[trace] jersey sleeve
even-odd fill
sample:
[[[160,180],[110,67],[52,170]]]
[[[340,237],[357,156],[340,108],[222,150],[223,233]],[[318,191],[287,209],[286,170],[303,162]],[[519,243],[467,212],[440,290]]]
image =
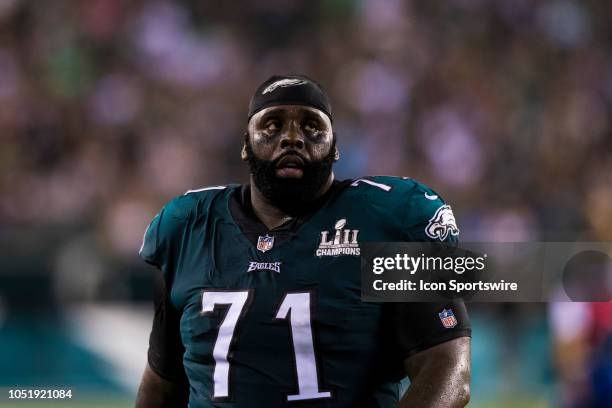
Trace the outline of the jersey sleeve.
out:
[[[159,242],[160,222],[164,214],[163,208],[162,211],[155,216],[145,231],[142,244],[139,253],[140,257],[148,263],[157,267],[161,266],[160,246]]]
[[[426,303],[422,302],[396,303],[389,304],[388,315],[389,323],[392,327],[394,341],[401,359],[405,359],[421,351],[456,338],[471,336],[471,325],[465,304],[462,300],[457,299],[444,303]]]
[[[402,358],[406,358],[418,352],[458,337],[471,336],[471,326],[465,303],[460,299],[443,302],[419,303],[421,302],[392,303],[388,305],[388,317],[393,328],[395,341]],[[455,245],[458,243],[459,231],[451,206],[444,201],[438,193],[426,186],[413,180],[414,184],[408,194],[403,228],[404,238],[407,242],[442,242]]]
[[[162,271],[169,288],[176,263],[180,254],[182,243],[191,209],[190,208],[190,196],[179,196],[168,203],[153,219],[147,228],[144,235],[142,245],[139,252],[140,257],[148,263],[154,265]]]
[[[457,243],[459,234],[459,230],[451,206],[442,199],[439,194],[428,187],[418,182],[413,181],[414,184],[407,195],[406,199],[403,231],[406,241],[413,242],[422,242],[431,241],[436,242]]]

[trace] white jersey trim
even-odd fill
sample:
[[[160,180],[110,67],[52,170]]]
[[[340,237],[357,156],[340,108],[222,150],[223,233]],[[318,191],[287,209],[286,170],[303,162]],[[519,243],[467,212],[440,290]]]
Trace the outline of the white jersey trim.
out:
[[[145,230],[144,235],[143,233],[142,243],[139,250],[138,254],[141,255],[145,245],[146,237],[147,233],[151,227],[152,221],[151,221]],[[158,213],[157,215],[153,218],[154,220],[156,216],[157,218]]]
[[[183,194],[186,195],[192,193],[200,192],[210,190],[221,190],[226,188],[228,186],[223,185],[219,186],[214,186],[197,189],[189,190]]]

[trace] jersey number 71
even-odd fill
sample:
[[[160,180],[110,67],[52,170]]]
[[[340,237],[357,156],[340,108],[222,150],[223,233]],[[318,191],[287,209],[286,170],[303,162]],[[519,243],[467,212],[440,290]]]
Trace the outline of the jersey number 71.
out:
[[[292,334],[298,390],[297,394],[288,395],[286,400],[291,401],[332,397],[330,392],[322,392],[319,387],[310,312],[311,302],[311,292],[293,292],[285,294],[274,319],[289,320]],[[205,315],[213,312],[217,305],[230,305],[227,313],[220,326],[217,338],[213,350],[213,357],[215,361],[215,367],[213,376],[214,384],[213,398],[229,398],[229,375],[230,365],[228,359],[229,351],[237,324],[243,315],[251,293],[248,289],[241,291],[204,291],[202,297],[202,314]]]

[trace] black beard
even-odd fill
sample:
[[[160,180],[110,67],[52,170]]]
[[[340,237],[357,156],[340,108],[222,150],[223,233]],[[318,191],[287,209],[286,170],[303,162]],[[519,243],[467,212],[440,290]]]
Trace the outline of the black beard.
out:
[[[246,146],[250,171],[253,176],[253,182],[265,198],[282,211],[292,216],[302,214],[308,211],[310,205],[317,198],[317,194],[328,180],[330,176],[335,158],[335,139],[331,147],[329,154],[320,161],[308,161],[296,151],[289,151],[272,161],[264,160],[256,157],[248,140]],[[276,168],[279,160],[290,153],[300,156],[304,162],[302,179],[276,177]]]

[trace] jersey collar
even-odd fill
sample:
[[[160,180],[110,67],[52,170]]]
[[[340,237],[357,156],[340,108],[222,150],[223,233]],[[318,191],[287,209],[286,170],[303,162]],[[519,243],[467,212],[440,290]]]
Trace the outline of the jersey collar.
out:
[[[334,180],[326,193],[314,201],[308,212],[302,215],[291,218],[276,228],[270,229],[257,217],[252,207],[251,200],[251,188],[250,184],[244,184],[234,191],[231,198],[229,207],[231,215],[245,236],[256,246],[259,237],[267,234],[274,235],[276,244],[279,244],[291,238],[300,226],[306,222],[315,213],[337,192],[347,183]]]

